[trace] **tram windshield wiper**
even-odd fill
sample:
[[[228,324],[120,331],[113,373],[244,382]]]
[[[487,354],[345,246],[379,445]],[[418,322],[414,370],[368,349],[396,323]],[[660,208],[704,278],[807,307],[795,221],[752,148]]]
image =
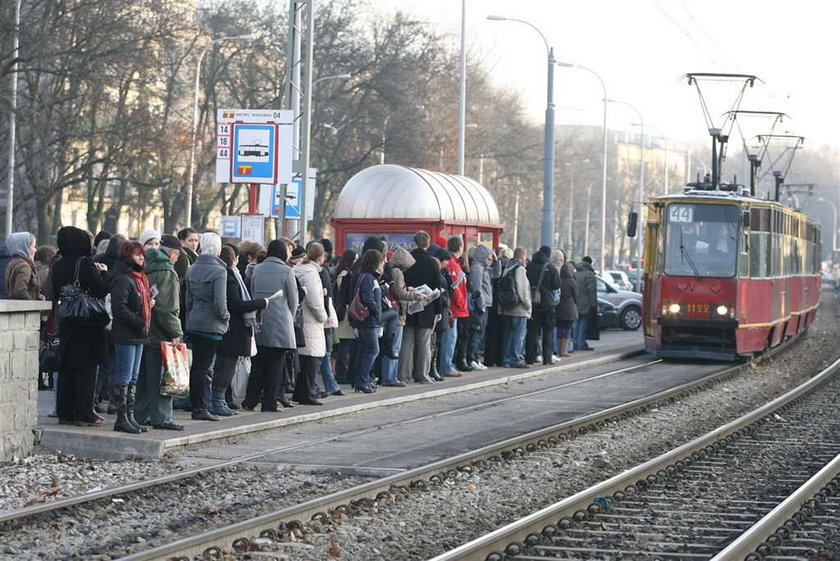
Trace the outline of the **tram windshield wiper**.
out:
[[[689,253],[687,249],[684,244],[683,229],[680,225],[680,243],[679,248],[682,255],[688,263],[692,270],[696,279],[701,280],[702,278]]]

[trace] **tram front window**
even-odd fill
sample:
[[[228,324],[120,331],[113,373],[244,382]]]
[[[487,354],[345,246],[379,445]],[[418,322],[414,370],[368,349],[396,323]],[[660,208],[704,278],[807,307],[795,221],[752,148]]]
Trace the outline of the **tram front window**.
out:
[[[665,215],[667,223],[664,271],[667,275],[703,277],[734,277],[737,267],[738,209],[735,205],[670,203],[667,207]]]

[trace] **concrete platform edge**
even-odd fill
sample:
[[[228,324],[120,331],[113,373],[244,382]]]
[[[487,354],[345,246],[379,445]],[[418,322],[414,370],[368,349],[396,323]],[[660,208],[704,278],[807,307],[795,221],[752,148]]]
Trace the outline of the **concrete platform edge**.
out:
[[[287,417],[245,426],[227,428],[200,434],[187,435],[165,441],[164,447],[168,449],[222,439],[325,419],[383,407],[402,404],[495,386],[513,383],[535,377],[554,374],[581,367],[594,366],[630,358],[645,353],[644,349],[620,352],[574,363],[549,367],[483,381],[448,387],[436,390],[358,404],[331,410]]]

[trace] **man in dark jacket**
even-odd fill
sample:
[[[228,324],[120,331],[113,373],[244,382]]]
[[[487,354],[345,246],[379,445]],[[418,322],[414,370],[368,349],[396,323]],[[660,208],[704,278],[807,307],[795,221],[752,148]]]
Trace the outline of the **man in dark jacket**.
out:
[[[4,244],[0,244],[0,299],[6,299],[6,290],[4,284],[5,272],[7,267],[13,256],[9,253],[7,246]]]
[[[172,420],[172,397],[160,395],[161,377],[161,342],[178,343],[183,334],[179,317],[180,287],[179,280],[174,268],[174,264],[181,254],[181,242],[173,235],[162,235],[160,249],[147,249],[145,272],[152,291],[157,291],[155,298],[156,304],[152,310],[149,342],[145,346],[144,353],[145,369],[140,371],[135,409],[135,416],[141,424],[150,424],[156,429],[181,431],[185,428]]]
[[[408,316],[403,336],[399,367],[399,378],[406,383],[413,381],[421,383],[432,383],[428,376],[431,359],[431,334],[436,322],[440,321],[442,309],[440,299],[435,299],[421,311]],[[416,263],[405,272],[405,286],[416,288],[426,284],[431,290],[440,290],[440,265],[427,251],[430,245],[430,235],[424,231],[419,231],[413,238],[416,247],[411,253]]]
[[[542,334],[542,357],[544,366],[552,364],[553,352],[553,343],[552,336],[556,320],[554,308],[554,295],[556,290],[560,288],[560,282],[559,273],[550,263],[551,248],[543,245],[526,266],[526,274],[531,288],[532,300],[532,313],[526,337],[526,347],[525,360],[528,365],[536,362],[537,350],[537,337]]]
[[[597,312],[597,281],[590,257],[586,256],[576,265],[577,303],[579,318],[575,324],[573,335],[575,350],[594,350],[587,344],[587,336],[590,314]]]

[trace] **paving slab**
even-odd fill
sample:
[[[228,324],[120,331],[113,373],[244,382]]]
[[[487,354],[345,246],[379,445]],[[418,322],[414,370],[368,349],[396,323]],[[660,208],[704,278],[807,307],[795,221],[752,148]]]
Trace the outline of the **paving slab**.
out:
[[[57,420],[48,416],[53,408],[54,396],[52,392],[39,391],[39,420],[35,439],[41,446],[88,458],[125,459],[159,459],[169,450],[233,439],[251,438],[256,433],[281,429],[293,436],[289,430],[303,423],[324,422],[329,419],[406,404],[440,400],[462,393],[493,389],[564,374],[582,375],[594,367],[611,363],[642,352],[643,345],[641,332],[610,331],[604,332],[595,352],[579,352],[555,365],[518,369],[492,368],[486,371],[466,373],[460,378],[447,378],[446,382],[426,385],[415,384],[405,388],[381,388],[374,394],[354,394],[347,386],[343,387],[348,396],[327,398],[322,406],[300,406],[277,413],[248,412],[240,410],[238,415],[217,422],[193,421],[186,412],[176,410],[174,420],[187,428],[182,432],[153,430],[139,435],[129,435],[113,431],[113,416],[106,416],[106,422],[100,427],[77,427],[57,424]]]

